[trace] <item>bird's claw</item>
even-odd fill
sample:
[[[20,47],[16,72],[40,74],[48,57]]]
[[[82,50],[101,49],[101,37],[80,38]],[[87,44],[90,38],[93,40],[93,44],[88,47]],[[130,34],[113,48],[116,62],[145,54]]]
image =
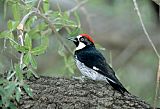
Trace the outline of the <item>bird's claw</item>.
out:
[[[84,81],[86,77],[85,76],[81,76],[77,77],[73,76],[72,79],[75,80],[79,80],[83,82],[84,82]]]

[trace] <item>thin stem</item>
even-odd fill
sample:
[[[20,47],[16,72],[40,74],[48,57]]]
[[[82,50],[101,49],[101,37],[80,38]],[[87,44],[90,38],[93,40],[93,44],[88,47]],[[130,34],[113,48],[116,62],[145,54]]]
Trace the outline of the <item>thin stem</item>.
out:
[[[157,74],[157,79],[156,88],[154,102],[154,109],[156,109],[157,102],[159,89],[160,76],[160,58],[159,60],[159,66]]]
[[[70,15],[70,13],[71,13],[77,10],[78,9],[87,2],[89,1],[87,0],[85,0],[79,3],[74,7],[66,12]]]
[[[140,13],[136,0],[133,0],[133,1],[135,8],[136,11],[140,21],[142,27],[145,34],[153,49],[158,57],[159,59],[160,57],[160,56],[155,46],[148,33],[145,27]]]
[[[39,9],[40,5],[42,1],[43,0],[39,0],[38,2],[37,9]]]
[[[158,94],[159,88],[160,74],[160,55],[157,50],[149,35],[145,27],[140,13],[136,0],[133,0],[133,1],[135,8],[136,11],[140,21],[141,25],[146,36],[151,45],[157,56],[159,60],[159,66],[157,74],[156,87],[155,95],[154,100],[154,107],[152,108],[156,109]]]
[[[4,38],[4,42],[3,46],[5,50],[7,48],[6,45],[6,40],[8,39]]]
[[[31,11],[25,15],[22,19],[18,26],[17,27],[18,30],[23,30],[24,26],[25,23],[30,16],[31,15],[36,11]]]
[[[86,18],[86,22],[88,23],[89,33],[89,34],[93,34],[94,33],[92,28],[91,21],[91,17],[95,16],[90,14],[89,14],[85,7],[83,6],[81,6],[80,9],[82,11]],[[77,0],[74,0],[79,4],[80,4],[82,3]]]
[[[31,15],[36,11],[31,11],[25,15],[22,19],[18,26],[17,27],[17,32],[19,40],[21,46],[24,46],[24,32],[23,34],[24,30],[24,26],[27,20],[30,16]],[[21,53],[20,58],[20,63],[19,61],[20,65],[21,70],[22,69],[23,61],[24,53]]]
[[[9,80],[14,76],[16,72],[14,71],[8,78],[7,76],[7,80]]]

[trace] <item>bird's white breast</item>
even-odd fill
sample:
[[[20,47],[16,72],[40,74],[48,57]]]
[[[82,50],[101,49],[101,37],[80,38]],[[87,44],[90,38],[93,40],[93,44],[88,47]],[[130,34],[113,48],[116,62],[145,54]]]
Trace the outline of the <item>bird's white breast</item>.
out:
[[[76,50],[79,50],[85,47],[86,45],[84,43],[80,42],[79,43],[78,47],[76,47]]]
[[[100,74],[94,70],[84,65],[85,64],[79,61],[80,60],[75,59],[76,64],[81,73],[85,76],[90,78],[94,80],[98,80],[107,81],[105,76],[104,76]]]

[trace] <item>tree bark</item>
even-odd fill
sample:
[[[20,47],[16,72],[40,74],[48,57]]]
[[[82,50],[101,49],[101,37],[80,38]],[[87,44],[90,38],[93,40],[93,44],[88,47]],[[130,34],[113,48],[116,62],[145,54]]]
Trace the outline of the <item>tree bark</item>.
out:
[[[52,77],[54,78],[48,77],[41,77],[38,79],[33,78],[31,79],[26,81],[30,86],[33,91],[33,98],[30,97],[25,94],[23,96],[19,104],[18,105],[20,109],[142,109],[151,108],[150,105],[139,99],[139,98],[129,94],[122,95],[116,91],[109,85],[104,82],[90,80],[88,79],[83,82],[79,80],[75,80],[59,77]]]

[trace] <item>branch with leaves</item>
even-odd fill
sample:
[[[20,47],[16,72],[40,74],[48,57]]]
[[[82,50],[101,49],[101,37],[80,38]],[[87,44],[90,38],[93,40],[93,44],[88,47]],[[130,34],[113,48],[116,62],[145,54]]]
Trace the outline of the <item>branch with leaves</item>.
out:
[[[64,41],[62,35],[58,32],[66,26],[69,31],[66,32],[71,36],[73,36],[79,34],[80,30],[79,21],[77,14],[75,14],[77,19],[78,23],[75,21],[70,19],[70,15],[67,14],[67,12],[55,11],[50,10],[49,1],[47,0],[37,0],[37,2],[30,1],[30,2],[24,0],[20,1],[8,0],[10,1],[5,1],[5,15],[7,15],[6,13],[7,5],[10,5],[12,9],[13,19],[8,21],[8,29],[0,33],[0,38],[4,40],[5,44],[4,48],[8,46],[15,51],[16,51],[17,54],[13,54],[19,56],[19,62],[17,63],[15,62],[11,63],[11,67],[4,76],[0,80],[0,94],[1,98],[0,103],[1,101],[0,107],[5,108],[15,108],[15,102],[19,102],[22,97],[22,93],[27,93],[31,98],[32,96],[32,89],[26,84],[24,80],[29,78],[33,75],[36,77],[38,77],[35,71],[37,68],[37,63],[35,57],[45,53],[49,44],[49,36],[54,35],[60,43],[65,49],[57,52],[64,57],[65,64],[66,66],[65,67],[69,69],[70,72],[74,72],[73,71],[72,67],[69,66],[73,64],[68,64],[70,58],[67,58],[65,54],[64,50],[66,50],[71,54],[73,53],[72,52]],[[79,4],[78,8],[81,6]],[[85,1],[83,1],[84,5]],[[74,11],[73,9],[72,12]],[[34,40],[34,45],[33,43]]]

